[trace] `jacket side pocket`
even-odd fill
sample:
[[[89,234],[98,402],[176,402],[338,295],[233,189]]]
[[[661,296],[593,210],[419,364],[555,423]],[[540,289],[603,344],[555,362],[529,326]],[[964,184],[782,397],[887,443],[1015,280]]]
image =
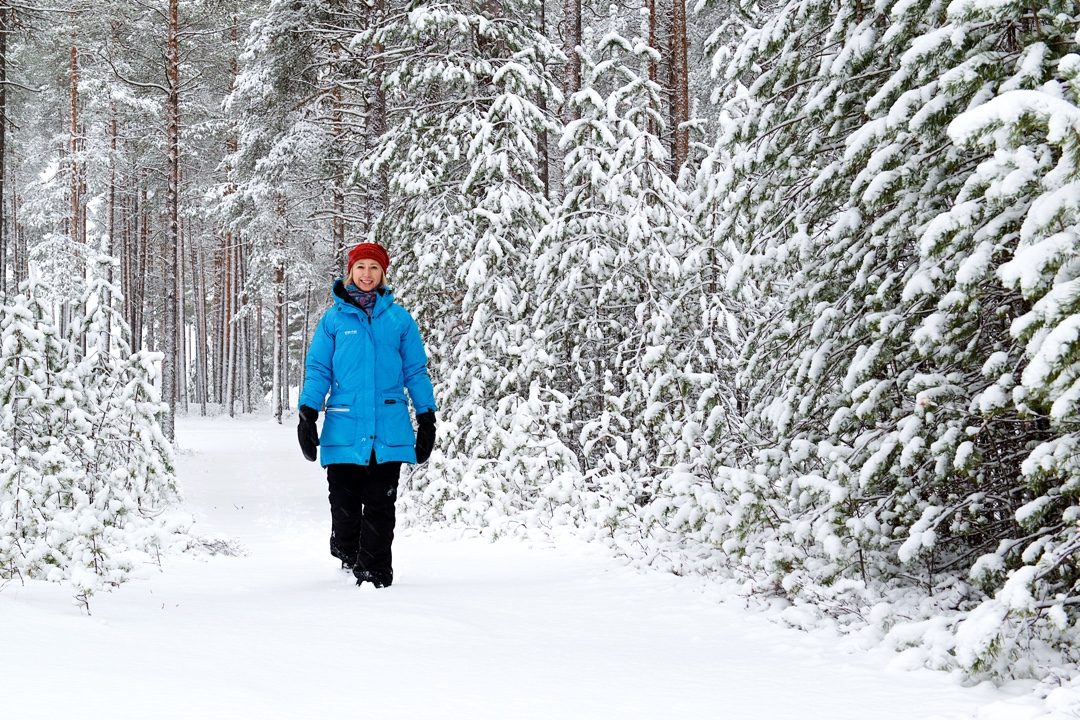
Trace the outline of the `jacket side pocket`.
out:
[[[356,417],[351,406],[353,398],[349,397],[331,398],[326,405],[320,442],[321,446],[345,446],[354,444],[357,431]]]

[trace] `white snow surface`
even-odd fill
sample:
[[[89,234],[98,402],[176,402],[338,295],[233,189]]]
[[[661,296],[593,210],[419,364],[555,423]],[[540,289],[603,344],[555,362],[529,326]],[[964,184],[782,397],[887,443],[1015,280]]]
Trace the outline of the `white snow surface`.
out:
[[[292,422],[280,425],[268,418],[181,418],[177,423],[179,478],[202,533],[225,533],[247,548],[244,557],[167,557],[116,590],[93,597],[89,616],[73,603],[69,587],[37,581],[8,584],[0,594],[0,718],[154,719],[279,718],[589,718],[723,718],[727,720],[1012,720],[1076,718],[1066,708],[1074,697],[1038,701],[1028,685],[963,687],[957,675],[917,668],[902,653],[858,647],[856,641],[819,631],[807,633],[780,626],[770,612],[751,611],[704,580],[636,570],[569,536],[548,541],[488,540],[416,530],[401,533],[395,543],[395,585],[386,589],[358,588],[327,551],[329,519],[323,471],[301,459]]]

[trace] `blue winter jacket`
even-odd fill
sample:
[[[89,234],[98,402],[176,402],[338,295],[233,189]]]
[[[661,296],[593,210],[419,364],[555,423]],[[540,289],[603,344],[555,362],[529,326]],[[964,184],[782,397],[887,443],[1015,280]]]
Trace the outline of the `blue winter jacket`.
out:
[[[343,282],[340,278],[333,286],[334,304],[323,315],[315,331],[307,354],[305,378],[298,404],[325,411],[320,440],[320,459],[322,466],[344,463],[367,465],[374,449],[376,463],[398,461],[415,463],[415,436],[406,399],[405,389],[417,414],[436,409],[432,385],[427,370],[427,358],[417,325],[408,311],[395,303],[392,293],[386,287],[378,296],[370,318],[363,310],[347,301]]]

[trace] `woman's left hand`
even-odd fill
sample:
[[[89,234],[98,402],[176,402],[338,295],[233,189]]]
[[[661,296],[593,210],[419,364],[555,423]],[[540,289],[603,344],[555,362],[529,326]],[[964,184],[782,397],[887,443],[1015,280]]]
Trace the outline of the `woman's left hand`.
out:
[[[431,454],[436,439],[435,414],[432,410],[416,415],[418,425],[415,449],[417,464],[421,464],[427,461]]]

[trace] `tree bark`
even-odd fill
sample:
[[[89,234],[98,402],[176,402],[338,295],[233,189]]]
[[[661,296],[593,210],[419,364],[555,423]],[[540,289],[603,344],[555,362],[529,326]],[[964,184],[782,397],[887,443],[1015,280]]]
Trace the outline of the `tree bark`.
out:
[[[230,232],[227,236],[226,260],[224,269],[225,303],[223,310],[223,346],[224,350],[223,365],[223,404],[230,417],[234,416],[235,372],[236,356],[236,329],[233,322],[236,304],[235,286],[235,259],[236,251],[234,239]]]
[[[108,170],[109,175],[107,193],[107,226],[101,252],[109,256],[113,255],[116,214],[116,169],[115,164],[118,126],[116,102],[110,102],[109,141],[110,151],[109,155]],[[99,348],[107,354],[111,351],[111,328],[108,322],[100,331]],[[112,265],[110,262],[107,279],[110,284],[114,282]],[[105,299],[107,303],[111,303],[111,298],[107,295]]]
[[[282,362],[283,367],[282,378],[282,405],[287,410],[289,406],[290,375],[289,358],[289,298],[290,294],[288,273],[285,274],[283,287],[282,326],[282,351],[283,355]]]
[[[78,122],[79,118],[78,105],[78,91],[79,73],[77,39],[76,33],[73,29],[70,36],[71,40],[69,55],[69,142],[70,164],[69,190],[70,194],[70,222],[69,229],[73,252],[78,253],[81,237],[80,220],[81,214],[80,210],[79,143]]]
[[[162,399],[169,406],[162,422],[163,433],[171,440],[175,438],[175,412],[178,400],[176,377],[178,360],[177,335],[177,256],[179,245],[179,172],[180,158],[179,77],[179,0],[169,0],[168,7],[166,52],[165,56],[167,84],[166,109],[167,184],[165,208],[166,224],[163,273],[163,311],[162,334],[165,342],[162,381]]]
[[[341,89],[336,88],[331,93],[331,162],[333,175],[331,181],[332,209],[332,237],[335,257],[342,257],[345,252],[345,163],[343,147],[344,123],[342,109]],[[284,214],[282,206],[282,198],[278,195],[278,222],[284,222]],[[275,300],[275,322],[278,304]]]
[[[176,394],[177,400],[176,409],[178,413],[187,413],[188,407],[187,369],[188,365],[188,342],[185,288],[186,266],[184,249],[188,234],[188,223],[180,220],[177,238],[176,257],[177,279],[177,323],[176,338],[177,346],[176,355],[177,359],[176,368]]]
[[[204,254],[201,244],[197,242],[189,242],[192,272],[192,289],[194,297],[195,329],[195,346],[193,356],[195,367],[195,401],[200,407],[200,414],[205,417],[207,410],[208,393],[207,352],[207,329],[209,320],[207,314],[205,265]]]
[[[14,281],[13,289],[16,293],[22,285],[28,278],[28,257],[24,234],[21,230],[19,220],[20,198],[18,191],[18,179],[17,170],[13,167],[10,177],[11,197],[11,221],[13,249],[13,266],[12,270]]]
[[[10,7],[0,7],[0,290],[6,299],[9,292],[18,287],[17,280],[12,288],[8,282],[9,269],[8,256],[14,260],[15,248],[9,246],[8,232],[8,214],[5,210],[6,165],[7,93],[7,55],[8,39],[13,11]]]
[[[581,45],[582,39],[581,8],[581,0],[564,0],[564,52],[568,61],[564,70],[564,122],[570,122],[578,118],[578,114],[571,104],[571,96],[581,89],[581,64],[577,49]]]
[[[648,16],[649,30],[649,38],[648,43],[650,47],[662,53],[657,30],[657,17],[658,13],[657,0],[646,0]],[[650,56],[648,60],[648,76],[650,81],[655,84],[658,82],[658,70],[657,63],[654,57]],[[648,120],[648,125],[647,130],[650,134],[655,136],[659,134],[659,130],[656,119],[650,116]]]
[[[284,333],[285,273],[284,255],[285,249],[284,200],[279,193],[277,200],[278,225],[275,240],[274,277],[273,284],[273,372],[271,392],[271,404],[272,414],[280,425],[282,421],[282,414],[286,403],[282,401],[282,390],[286,352],[283,346]],[[335,234],[339,216],[334,216]],[[336,237],[334,247],[338,247]]]
[[[549,171],[550,153],[548,142],[548,134],[545,129],[541,129],[538,137],[539,173],[539,178],[543,186],[545,199],[550,199],[550,175]],[[546,0],[540,0],[539,15],[539,35],[546,37]],[[541,90],[537,105],[542,114],[547,115],[547,99]]]
[[[367,93],[368,115],[367,136],[366,141],[369,148],[376,147],[381,137],[387,130],[387,100],[383,86],[385,63],[382,57],[385,47],[377,43],[370,50],[371,73],[372,81]],[[371,230],[389,208],[389,173],[384,169],[380,169],[372,187],[368,189],[368,200],[366,204],[367,226],[364,230]],[[387,7],[386,0],[376,0],[370,17],[372,25],[385,22]],[[345,248],[341,246],[339,257],[344,255]]]
[[[239,355],[238,380],[240,384],[242,407],[243,412],[248,413],[253,411],[251,393],[252,387],[250,374],[251,360],[251,346],[249,313],[245,310],[249,300],[246,290],[246,254],[242,237],[237,248],[237,269],[238,313],[239,321],[236,330],[240,342],[239,349]]]
[[[674,134],[673,172],[672,177],[677,178],[682,166],[686,163],[689,153],[689,134],[686,124],[689,120],[688,71],[688,44],[685,0],[672,0],[672,91],[674,96],[672,102],[672,130]]]

